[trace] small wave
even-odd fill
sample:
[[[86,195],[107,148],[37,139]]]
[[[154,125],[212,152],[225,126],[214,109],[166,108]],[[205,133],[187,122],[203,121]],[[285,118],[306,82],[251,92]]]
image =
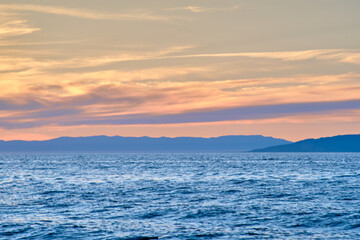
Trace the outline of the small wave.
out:
[[[202,234],[196,234],[195,237],[200,238],[213,238],[220,237],[224,236],[224,233],[206,233]]]
[[[233,179],[229,181],[231,182],[231,183],[236,185],[239,184],[251,184],[256,183],[259,181],[255,179]]]
[[[240,190],[234,189],[230,189],[223,192],[226,194],[231,194],[241,192]]]
[[[347,228],[349,229],[353,229],[360,228],[360,223],[356,224],[350,225],[351,226]]]
[[[4,236],[13,236],[18,234],[22,234],[30,230],[32,228],[28,227],[24,227],[26,228],[23,228],[12,230],[1,232],[0,233],[0,237],[1,235]]]
[[[189,219],[194,218],[213,217],[217,216],[222,215],[233,213],[235,213],[235,211],[234,210],[230,210],[218,208],[213,208],[215,209],[211,209],[199,210],[194,213],[192,213],[188,214],[184,217]]]
[[[270,194],[264,195],[264,197],[269,198],[271,198],[278,199],[292,196],[291,194],[281,193],[273,193],[275,194]]]
[[[312,227],[310,225],[302,223],[295,223],[297,224],[293,224],[288,227],[290,228],[305,228]]]
[[[247,235],[254,236],[255,236],[264,235],[259,233],[253,232],[247,232]]]
[[[65,191],[55,190],[47,190],[49,191],[45,191],[40,194],[45,195],[51,195],[61,193],[65,193]]]
[[[145,214],[140,216],[141,219],[150,219],[158,217],[165,215],[164,213],[158,212],[149,212],[151,213],[147,213]]]
[[[151,240],[160,239],[157,237],[132,237],[130,238],[123,238],[118,240]]]
[[[348,213],[341,213],[335,212],[337,213],[330,213],[332,212],[328,213],[322,216],[322,218],[327,218],[332,219],[334,218],[348,215]]]

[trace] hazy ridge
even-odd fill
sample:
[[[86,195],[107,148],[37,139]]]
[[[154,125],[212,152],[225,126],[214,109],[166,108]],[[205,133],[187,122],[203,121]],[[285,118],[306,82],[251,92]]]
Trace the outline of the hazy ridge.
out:
[[[360,135],[338,135],[340,136],[327,137],[316,139],[308,139],[289,144],[282,145],[259,149],[254,150],[253,152],[360,152]]]
[[[158,138],[144,137],[124,137],[116,136],[112,137],[104,136],[80,137],[64,137],[43,141],[0,141],[0,152],[234,152],[249,151],[258,148],[262,148],[291,143],[287,140],[279,139],[257,135],[247,136],[225,136],[210,138],[186,137],[178,137],[174,138],[162,137]]]

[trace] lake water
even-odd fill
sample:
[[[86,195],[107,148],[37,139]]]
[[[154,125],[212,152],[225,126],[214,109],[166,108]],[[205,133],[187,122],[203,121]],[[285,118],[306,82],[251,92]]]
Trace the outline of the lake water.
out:
[[[168,239],[360,239],[360,154],[311,154],[242,153],[238,154],[0,154],[0,239],[145,239],[149,238]]]

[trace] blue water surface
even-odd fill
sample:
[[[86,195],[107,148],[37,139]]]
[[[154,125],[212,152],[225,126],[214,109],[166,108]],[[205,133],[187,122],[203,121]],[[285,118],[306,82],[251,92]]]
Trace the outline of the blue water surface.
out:
[[[344,153],[313,154],[309,153],[294,153],[184,154],[58,154],[0,154],[0,239],[165,239],[360,239],[360,154]]]

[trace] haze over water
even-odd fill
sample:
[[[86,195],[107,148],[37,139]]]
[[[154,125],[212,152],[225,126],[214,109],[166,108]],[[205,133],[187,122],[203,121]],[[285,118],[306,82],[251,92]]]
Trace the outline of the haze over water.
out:
[[[139,237],[157,237],[161,239],[360,239],[360,154],[345,153],[337,154],[298,154],[252,153],[230,154],[202,154],[197,154],[0,154],[0,239],[135,239]]]

